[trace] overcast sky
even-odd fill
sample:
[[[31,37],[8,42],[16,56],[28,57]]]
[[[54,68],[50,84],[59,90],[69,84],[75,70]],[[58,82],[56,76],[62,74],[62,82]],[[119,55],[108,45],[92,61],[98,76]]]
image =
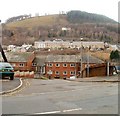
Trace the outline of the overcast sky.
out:
[[[0,18],[2,21],[3,22],[7,19],[11,17],[26,14],[32,14],[33,16],[37,13],[39,13],[39,15],[44,15],[45,13],[50,14],[55,14],[60,12],[58,11],[64,11],[66,12],[72,10],[78,10],[85,11],[91,13],[95,13],[105,15],[117,21],[118,21],[118,1],[120,0],[1,0],[0,5]]]

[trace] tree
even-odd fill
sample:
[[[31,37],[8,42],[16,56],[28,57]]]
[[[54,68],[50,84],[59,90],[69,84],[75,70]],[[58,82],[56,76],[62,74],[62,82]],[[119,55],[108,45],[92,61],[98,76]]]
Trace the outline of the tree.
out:
[[[116,51],[112,51],[110,54],[110,59],[113,60],[113,59],[116,60],[120,58],[120,55],[118,50],[114,50]]]

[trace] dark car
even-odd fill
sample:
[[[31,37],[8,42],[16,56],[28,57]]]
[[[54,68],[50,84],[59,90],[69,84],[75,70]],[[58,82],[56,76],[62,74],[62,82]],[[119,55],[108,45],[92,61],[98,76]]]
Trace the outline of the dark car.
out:
[[[11,80],[15,79],[14,78],[14,70],[12,66],[11,67],[10,63],[2,62],[0,62],[0,78],[10,77],[8,78]]]
[[[118,74],[119,72],[120,74],[120,66],[115,66]]]

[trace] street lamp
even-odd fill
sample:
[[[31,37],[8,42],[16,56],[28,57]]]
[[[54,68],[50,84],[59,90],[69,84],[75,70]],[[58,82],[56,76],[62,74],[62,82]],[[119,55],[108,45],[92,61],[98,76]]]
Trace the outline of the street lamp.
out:
[[[81,69],[80,67],[81,72],[80,70],[81,74],[80,76],[82,79],[82,67],[83,69],[82,64],[82,42],[83,38],[80,38],[81,44]]]
[[[0,22],[0,43],[2,46],[2,30],[1,19]]]

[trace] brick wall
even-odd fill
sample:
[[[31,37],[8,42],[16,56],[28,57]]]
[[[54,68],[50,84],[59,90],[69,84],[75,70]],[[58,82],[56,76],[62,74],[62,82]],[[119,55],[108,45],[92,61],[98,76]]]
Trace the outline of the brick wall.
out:
[[[84,70],[84,77],[88,77],[89,74],[89,77],[104,76],[107,76],[107,64],[98,64],[100,65],[93,66],[90,68],[89,69],[89,73],[88,75],[87,68]],[[113,73],[113,66],[110,66],[109,69],[109,75],[112,75]]]
[[[79,65],[81,64],[73,62],[72,63],[64,62],[61,63],[57,62],[56,63],[52,62],[50,63],[46,63],[46,75],[47,77],[56,78],[62,78],[66,77],[69,78],[69,77],[74,75],[78,75],[78,71],[80,70],[80,66]],[[51,68],[50,66],[49,68],[48,64],[52,64]],[[76,65],[72,67],[71,64],[75,64]],[[52,73],[50,74],[49,72],[51,69]],[[66,64],[67,66],[66,67],[62,65]],[[56,64],[59,64],[59,66],[56,66]],[[59,74],[57,74],[58,71]],[[73,71],[73,75],[72,73]]]
[[[72,62],[71,63],[67,62],[62,63],[56,62],[57,63],[53,62],[48,62],[50,63],[46,63],[46,75],[49,79],[49,77],[52,78],[63,78],[65,77],[70,78],[70,77],[75,75],[79,77],[80,75],[80,63]],[[100,76],[106,76],[107,74],[107,65],[105,64],[89,64],[90,66],[89,70],[89,74],[88,74],[86,66],[88,64],[82,64],[83,70],[82,75],[83,73],[83,77],[87,77],[87,76],[91,77]],[[110,75],[112,75],[112,66],[110,69]],[[69,66],[72,64],[76,64],[75,65],[74,67]],[[49,65],[48,67],[48,64],[52,64],[51,68]],[[65,67],[62,65],[67,64],[67,66]],[[56,64],[59,64],[59,66],[56,66]],[[66,72],[68,73],[64,74],[65,70]],[[71,73],[71,72],[76,72],[72,74]],[[51,72],[53,73],[50,73]]]

